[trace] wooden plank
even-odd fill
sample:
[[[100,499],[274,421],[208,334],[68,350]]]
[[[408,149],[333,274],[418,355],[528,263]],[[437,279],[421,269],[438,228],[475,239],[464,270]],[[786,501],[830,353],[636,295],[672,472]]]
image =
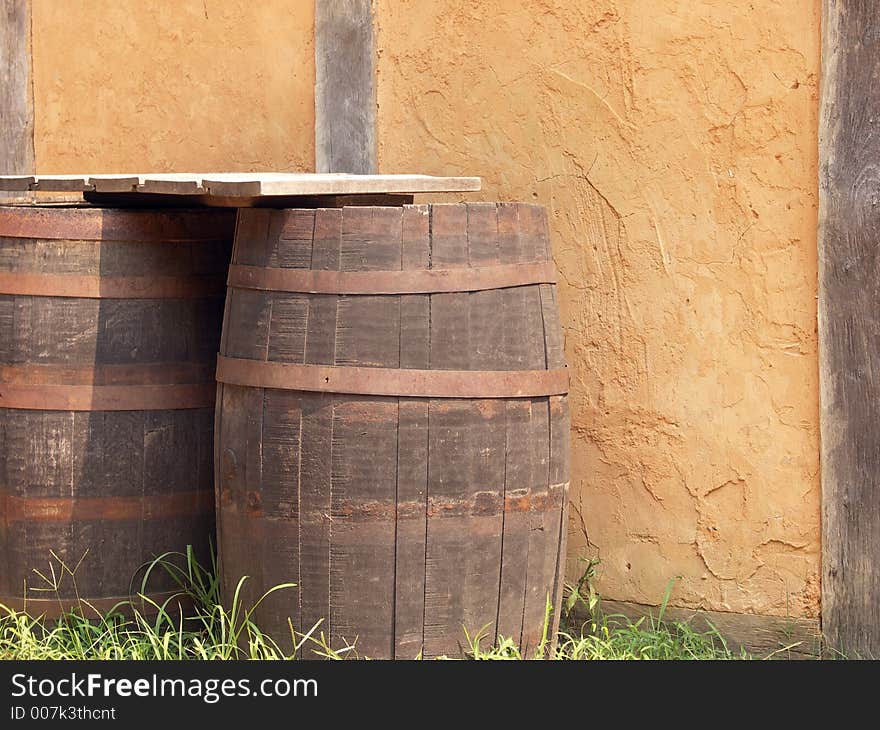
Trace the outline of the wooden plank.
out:
[[[491,289],[458,296],[464,304],[461,308],[470,328],[470,346],[467,353],[469,358],[467,370],[505,370],[512,366],[504,347],[504,327],[499,326],[498,315],[504,311],[504,297],[502,289]],[[500,253],[498,244],[496,206],[490,202],[466,205],[466,237],[467,253],[463,256],[471,265],[476,267],[500,264]]]
[[[84,176],[79,177],[63,176],[47,176],[43,175],[38,179],[34,177],[34,182],[30,189],[37,191],[62,192],[81,192],[93,190],[93,186],[89,184],[88,179]]]
[[[556,293],[556,285],[543,284],[539,286],[544,334],[546,365],[548,369],[565,367],[562,332]]]
[[[377,171],[375,52],[371,0],[317,0],[315,4],[315,126],[316,171],[321,172],[373,173]]]
[[[144,177],[136,175],[104,175],[100,176],[86,176],[87,184],[97,193],[116,193],[137,192],[138,185],[143,181]],[[71,181],[59,176],[37,176],[37,185],[44,190],[50,190],[54,184],[60,185]]]
[[[332,515],[332,454],[335,395],[326,393],[302,394],[302,425],[300,479],[300,561],[301,631],[307,632],[321,622],[317,631],[330,635],[330,574]]]
[[[33,102],[31,84],[30,0],[0,0],[0,173],[7,175],[31,175],[34,171],[34,135]]]
[[[667,607],[663,615],[664,622],[689,622],[694,631],[707,632],[716,629],[725,640],[729,649],[738,656],[742,649],[758,658],[772,656],[782,659],[814,659],[819,657],[822,650],[818,619],[768,616]],[[602,612],[608,619],[609,624],[622,623],[624,619],[634,620],[656,618],[659,614],[659,607],[634,603],[602,599],[600,606]],[[586,616],[581,613],[575,618],[586,621]]]
[[[468,503],[473,505],[469,514],[461,519],[458,526],[449,525],[457,534],[458,541],[465,535],[465,558],[462,574],[459,578],[462,606],[462,623],[472,638],[482,631],[481,646],[490,646],[497,635],[497,600],[499,593],[502,553],[504,498],[504,473],[506,438],[506,403],[501,400],[472,400],[468,408],[468,426],[464,433],[471,446],[462,451],[462,458],[471,460],[468,469],[466,498]],[[456,639],[454,633],[448,639]]]
[[[429,369],[430,295],[411,295],[399,298],[400,310],[400,367],[425,370]],[[424,269],[429,267],[430,249],[429,215],[427,206],[413,206],[404,208],[402,220],[401,270]]]
[[[528,449],[531,453],[529,460],[530,474],[530,488],[534,494],[528,516],[529,524],[525,603],[523,613],[523,635],[521,645],[522,653],[531,655],[538,646],[542,635],[547,602],[554,599],[559,541],[561,502],[561,490],[550,490],[550,429],[549,398],[532,399],[530,408]],[[553,506],[550,510],[541,505],[540,494],[546,490],[551,493]]]
[[[497,225],[500,255],[503,263],[513,263],[535,260],[528,255],[522,238],[519,221],[519,205],[515,203],[503,203],[497,205]]]
[[[340,296],[337,303],[336,365],[359,365],[399,368],[400,356],[400,342],[399,323],[401,310],[399,298],[386,296]],[[402,255],[402,208],[345,208],[342,215],[342,233],[339,266],[342,271],[391,270],[400,268]]]
[[[522,641],[529,544],[529,516],[527,512],[505,510],[503,521],[502,563],[500,573],[500,585],[497,614],[497,636],[511,639],[519,645]],[[517,399],[506,402],[505,477],[504,497],[506,502],[528,494],[531,473],[529,459],[531,452],[529,448],[529,418],[530,404],[528,400]]]
[[[310,317],[309,297],[305,295],[289,294],[273,294],[269,331],[268,360],[275,362],[302,363],[307,339],[307,327]]]
[[[291,391],[250,389],[253,399],[247,406],[251,414],[258,414],[262,403],[262,421],[260,430],[248,439],[247,454],[254,453],[254,464],[259,463],[259,486],[250,486],[258,480],[251,477],[251,459],[247,459],[249,508],[254,514],[240,548],[249,553],[239,559],[254,572],[259,572],[259,588],[261,593],[283,583],[296,583],[296,589],[281,591],[264,602],[260,615],[265,622],[263,626],[287,651],[291,649],[290,621],[296,631],[303,631],[302,555],[301,551],[302,497],[303,414],[301,394]]]
[[[570,467],[570,422],[567,396],[550,396],[549,401],[550,425],[549,445],[550,449],[550,460],[549,477],[551,488],[559,490],[562,507],[558,530],[557,563],[553,596],[552,635],[555,637],[559,627],[567,562],[567,551]]]
[[[246,607],[251,607],[261,594],[260,585],[263,575],[253,569],[262,567],[262,552],[264,541],[275,546],[277,552],[272,562],[298,575],[298,550],[294,550],[292,556],[280,550],[286,541],[273,542],[275,534],[266,535],[260,511],[260,494],[248,495],[249,471],[256,461],[249,452],[261,449],[261,442],[253,442],[253,436],[248,427],[251,417],[251,409],[259,407],[262,401],[262,390],[225,385],[218,388],[218,402],[222,404],[222,417],[219,421],[217,437],[217,474],[218,544],[221,548],[221,590],[224,601],[231,601],[239,581],[246,578],[241,595]],[[271,427],[277,420],[272,413],[267,420]],[[275,607],[269,605],[270,616]]]
[[[395,656],[395,592],[397,467],[399,455],[398,398],[342,396],[336,398],[332,434],[332,496],[330,564],[331,613],[330,626],[334,647],[357,639],[356,650],[361,657],[388,658]],[[338,298],[335,347],[335,364],[355,364],[397,368],[400,362],[400,307],[396,297],[355,296]],[[340,270],[389,269],[401,267],[401,209],[385,208],[360,210],[347,208],[342,211],[339,262]]]
[[[820,119],[819,301],[820,404],[823,551],[822,604],[823,629],[828,644],[848,655],[880,658],[880,572],[876,567],[876,554],[880,545],[880,455],[876,447],[880,432],[880,379],[880,348],[877,343],[880,320],[876,294],[880,286],[880,228],[876,209],[880,187],[880,135],[876,132],[880,111],[880,20],[875,3],[868,0],[823,0],[822,77]]]
[[[312,260],[312,268],[319,270],[339,270],[342,230],[342,211],[337,209],[319,209],[315,214]]]
[[[340,271],[380,271],[400,269],[402,260],[401,245],[403,208],[379,207],[369,207],[363,208],[353,207],[343,209],[342,218],[342,232],[340,256]]]
[[[293,268],[306,269],[311,267],[316,211],[305,209],[279,211],[274,215],[268,238],[268,252],[267,266],[274,268]]]
[[[469,632],[484,630],[483,646],[491,645],[497,638],[499,613],[498,609],[503,555],[506,450],[507,446],[507,402],[474,400],[471,407],[471,423],[474,433],[470,439],[477,448],[469,478],[471,494],[475,501],[483,499],[485,506],[461,525],[461,531],[472,536],[474,550],[461,586],[464,618]],[[503,309],[502,290],[487,290],[458,295],[468,328],[470,340],[468,370],[503,370],[511,366],[505,354],[503,333],[497,317]],[[498,265],[500,258],[498,244],[496,206],[490,202],[442,209],[452,211],[457,223],[453,228],[465,232],[466,250],[462,258],[472,266]],[[443,236],[448,224],[441,213],[439,222],[436,214],[434,220],[435,252],[438,244],[436,236]],[[441,242],[441,251],[447,246]],[[434,206],[435,215],[439,206]]]
[[[227,355],[263,361],[267,359],[269,323],[271,319],[272,301],[270,293],[242,290],[230,289],[227,300],[228,316],[224,324],[224,330],[227,335]]]
[[[306,343],[305,363],[335,365],[337,312],[338,297],[331,295],[322,295],[309,297],[308,328],[308,335]],[[314,223],[314,235],[311,259],[311,268],[317,270],[339,270],[340,260],[342,225],[342,210],[319,209],[315,212]]]
[[[452,268],[468,266],[468,206],[461,204],[433,204],[431,208],[431,268]]]
[[[423,650],[423,624],[425,616],[425,589],[427,510],[429,401],[418,399],[399,399],[398,438],[395,587],[395,659],[413,659]],[[429,369],[429,295],[413,295],[400,298],[400,368]],[[428,268],[430,241],[428,206],[411,206],[403,210],[402,221],[401,266],[402,270]]]
[[[0,186],[0,190],[11,192],[18,192],[34,190],[36,185],[36,178],[32,175],[24,176],[3,176],[2,181],[2,186]]]
[[[413,174],[337,174],[303,173],[257,173],[249,175],[230,173],[204,175],[199,178],[206,190],[215,195],[236,195],[240,182],[259,182],[259,195],[347,195],[370,194],[407,194],[437,192],[471,192],[480,190],[481,180],[477,177],[465,177],[433,176]]]
[[[481,184],[480,178],[402,174],[374,175],[370,174],[262,173],[164,173],[40,175],[27,170],[19,172],[10,169],[8,174],[0,175],[0,190],[20,192],[30,190],[66,192],[81,192],[91,201],[137,201],[138,197],[154,202],[180,200],[188,204],[250,207],[259,204],[261,198],[276,207],[309,207],[304,200],[301,205],[278,206],[279,201],[319,197],[332,208],[347,202],[365,204],[369,200],[359,200],[357,196],[375,196],[373,205],[407,203],[406,197],[418,193],[461,192],[479,191]]]
[[[465,630],[472,639],[482,631],[484,648],[493,643],[496,631],[498,585],[501,565],[502,497],[504,477],[505,400],[432,400],[428,441],[428,510],[424,653],[426,657],[458,653],[452,650],[458,643],[465,647]]]
[[[339,397],[336,402],[333,426],[332,455],[332,494],[330,572],[331,597],[330,636],[333,647],[356,641],[357,653],[362,657],[389,658],[394,656],[394,562],[395,558],[394,505],[398,456],[398,407],[396,398],[373,398]]]
[[[237,215],[233,259],[234,263],[255,266],[267,266],[270,244],[268,238],[273,219],[279,215],[277,212],[263,209],[257,210],[242,210]]]
[[[302,612],[302,631],[308,631],[321,622],[316,632],[330,637],[331,598],[332,482],[334,410],[335,398],[334,394],[301,394],[303,406],[300,487],[300,538],[301,548],[300,589]],[[306,213],[300,211],[297,217],[285,224],[282,235],[285,241],[295,248],[305,248],[308,241],[309,257],[287,257],[293,266],[302,261],[303,265],[321,269],[338,269],[343,214],[337,210],[317,210]],[[336,296],[312,296],[308,298],[307,331],[302,360],[307,363],[333,364],[336,344]],[[311,658],[308,649],[303,658]]]
[[[428,464],[428,401],[403,399],[399,403],[398,420],[397,497],[395,537],[396,543],[395,580],[394,659],[414,659],[422,650],[425,607],[426,522],[427,518],[426,499]]]
[[[465,520],[456,516],[446,517],[439,505],[448,504],[459,505],[466,501],[471,481],[474,458],[470,402],[466,400],[437,400],[430,401],[429,411],[427,491],[428,517],[426,533],[424,655],[429,658],[446,653],[454,641],[464,642],[464,629],[477,632],[482,626],[463,626],[464,607],[462,582],[471,548]],[[470,362],[470,334],[466,295],[452,293],[430,295],[429,324],[429,365],[430,369],[467,370]],[[457,205],[432,206],[430,216],[430,261],[447,266],[467,266],[466,207]]]

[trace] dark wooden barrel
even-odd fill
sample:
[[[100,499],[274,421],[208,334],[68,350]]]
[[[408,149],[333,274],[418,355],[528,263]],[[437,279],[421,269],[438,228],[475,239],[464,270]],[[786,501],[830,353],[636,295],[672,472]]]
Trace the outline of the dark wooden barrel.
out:
[[[104,610],[140,590],[140,566],[165,551],[185,551],[188,544],[205,557],[213,530],[213,462],[214,366],[221,328],[225,278],[234,227],[234,212],[224,210],[172,211],[47,207],[0,207],[0,603],[20,609],[26,597],[29,612],[53,614],[74,604],[77,595]],[[149,581],[148,592],[159,601],[176,586],[159,571]],[[40,591],[46,586],[33,569],[48,575],[52,563],[60,580],[59,591]],[[76,570],[75,581],[59,567],[59,560]]]
[[[297,630],[306,631],[319,621],[334,647],[356,640],[359,655],[395,659],[458,653],[465,631],[512,637],[530,651],[540,639],[548,597],[559,605],[568,476],[568,388],[544,209],[526,204],[450,204],[330,209],[242,210],[239,215],[218,369],[217,449],[218,531],[223,593],[229,601],[240,577],[249,575],[249,601],[274,585],[293,581],[299,588],[272,594],[255,614],[262,628],[274,637],[289,637],[288,616]]]

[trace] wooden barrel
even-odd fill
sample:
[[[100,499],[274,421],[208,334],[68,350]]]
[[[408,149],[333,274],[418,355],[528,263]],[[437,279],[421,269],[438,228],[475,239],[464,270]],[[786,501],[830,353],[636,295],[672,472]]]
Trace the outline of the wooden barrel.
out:
[[[234,228],[234,212],[224,210],[172,211],[100,209],[81,207],[0,207],[0,603],[31,612],[53,614],[76,603],[77,595],[99,609],[106,609],[140,590],[141,565],[165,551],[185,551],[190,544],[204,557],[213,531],[213,419],[216,390],[213,373],[221,326],[225,279]],[[176,586],[158,571],[147,586],[158,601]],[[34,569],[50,578],[50,562],[60,580],[59,591],[49,590]],[[58,566],[60,561],[75,571],[75,580]]]
[[[567,373],[565,369],[545,213],[540,206],[521,204],[447,204],[333,209],[240,210],[216,377],[219,381],[217,442],[218,532],[223,592],[229,601],[241,576],[249,576],[249,601],[276,584],[293,581],[299,588],[273,594],[258,607],[257,621],[272,637],[289,637],[288,617],[299,632],[318,623],[335,647],[355,641],[359,655],[394,659],[457,653],[465,632],[509,636],[531,650],[540,639],[548,597],[559,605],[568,475]]]

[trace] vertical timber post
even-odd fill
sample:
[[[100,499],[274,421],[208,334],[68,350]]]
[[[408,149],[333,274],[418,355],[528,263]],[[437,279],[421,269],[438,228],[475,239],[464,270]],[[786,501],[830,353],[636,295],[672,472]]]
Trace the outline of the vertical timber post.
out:
[[[31,85],[31,29],[30,0],[0,0],[0,174],[15,175],[30,175],[34,173],[33,105]]]
[[[315,86],[316,172],[374,174],[377,170],[376,125],[375,55],[371,0],[315,0],[315,46],[316,80]]]
[[[827,644],[853,657],[880,658],[880,18],[875,0],[822,0],[822,74],[819,125],[819,220],[818,243],[819,273],[820,412],[822,479],[822,627]]]

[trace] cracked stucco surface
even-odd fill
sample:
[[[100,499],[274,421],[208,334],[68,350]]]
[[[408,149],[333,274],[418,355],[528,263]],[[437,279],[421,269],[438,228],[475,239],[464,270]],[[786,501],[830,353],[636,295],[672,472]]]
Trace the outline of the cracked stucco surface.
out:
[[[601,555],[599,590],[610,599],[657,603],[671,577],[681,576],[672,595],[675,604],[719,610],[800,616],[817,615],[819,590],[819,522],[816,279],[818,2],[680,0],[568,2],[561,0],[377,0],[380,170],[484,176],[483,199],[536,200],[550,209],[568,362],[573,370],[572,574],[576,555]]]
[[[314,86],[313,2],[278,0],[199,0],[144,2],[133,0],[32,0],[32,18],[36,169],[43,173],[251,170],[301,171],[314,169]]]

